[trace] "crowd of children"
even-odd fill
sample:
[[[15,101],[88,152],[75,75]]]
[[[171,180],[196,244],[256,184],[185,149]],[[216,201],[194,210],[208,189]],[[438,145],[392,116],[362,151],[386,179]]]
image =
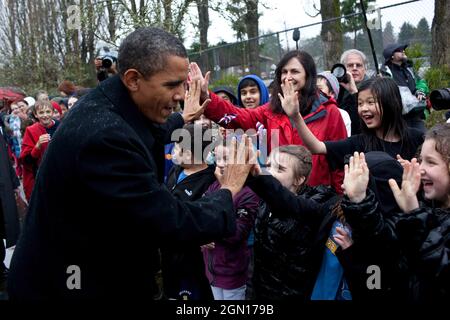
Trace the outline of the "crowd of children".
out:
[[[222,175],[229,159],[227,146],[234,133],[228,129],[254,129],[258,134],[264,131],[267,135],[268,160],[255,165],[245,187],[233,199],[236,216],[236,231],[234,235],[207,243],[186,243],[182,246],[169,243],[160,248],[162,283],[164,297],[168,299],[194,300],[295,299],[300,301],[315,300],[353,300],[366,301],[395,299],[410,301],[447,301],[450,297],[450,124],[442,124],[429,129],[424,138],[421,131],[409,127],[402,116],[402,98],[397,84],[390,78],[359,79],[355,95],[356,110],[342,110],[337,102],[342,86],[331,72],[317,73],[313,58],[305,51],[290,51],[277,64],[272,94],[257,75],[247,75],[240,80],[235,94],[231,87],[218,87],[209,92],[207,82],[196,63],[191,64],[191,80],[201,80],[203,95],[211,99],[199,121],[184,127],[186,134],[167,146],[165,184],[175,197],[184,201],[194,201],[219,189]],[[30,199],[39,165],[54,132],[78,97],[76,88],[67,81],[60,85],[60,93],[70,97],[50,100],[45,92],[39,92],[33,106],[26,99],[13,102],[3,120],[11,157],[15,160],[16,174],[22,178],[26,198]],[[218,125],[225,129],[214,130],[216,143],[208,149],[211,142],[204,139],[207,131]],[[381,272],[381,284],[376,280],[370,285],[368,270]],[[355,114],[359,115],[359,123],[355,127]],[[260,140],[254,147],[263,148]],[[199,150],[194,144],[202,140]]]

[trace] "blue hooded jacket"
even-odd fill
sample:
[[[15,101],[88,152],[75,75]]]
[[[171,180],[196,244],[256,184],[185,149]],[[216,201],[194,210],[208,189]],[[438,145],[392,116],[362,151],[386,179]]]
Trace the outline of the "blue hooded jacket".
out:
[[[243,104],[242,104],[240,91],[242,82],[246,79],[251,79],[255,81],[258,85],[260,93],[260,101],[259,106],[263,105],[269,101],[269,92],[267,88],[262,79],[255,75],[248,75],[244,77],[243,77],[238,84],[237,90],[238,106],[244,107],[243,106]]]

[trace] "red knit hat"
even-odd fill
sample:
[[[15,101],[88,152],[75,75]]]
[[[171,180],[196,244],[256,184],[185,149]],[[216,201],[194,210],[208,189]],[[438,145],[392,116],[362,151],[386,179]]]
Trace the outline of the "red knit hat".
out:
[[[60,106],[57,102],[53,101],[51,101],[51,103],[54,109],[58,111],[61,116],[62,114],[62,110]]]

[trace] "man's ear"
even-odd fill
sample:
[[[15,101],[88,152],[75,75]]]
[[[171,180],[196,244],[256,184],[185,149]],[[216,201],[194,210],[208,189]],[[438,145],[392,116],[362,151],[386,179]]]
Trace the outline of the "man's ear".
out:
[[[138,70],[134,69],[128,69],[125,73],[122,78],[122,81],[129,91],[134,92],[138,91],[139,87],[139,81],[142,77],[142,76]]]

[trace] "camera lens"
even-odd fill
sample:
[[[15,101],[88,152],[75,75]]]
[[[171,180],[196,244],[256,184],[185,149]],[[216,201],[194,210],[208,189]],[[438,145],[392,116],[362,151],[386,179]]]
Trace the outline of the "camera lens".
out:
[[[334,75],[338,78],[339,78],[343,77],[345,73],[344,71],[345,70],[340,67],[338,67],[334,69],[333,74]]]
[[[332,66],[331,73],[337,78],[338,82],[348,83],[348,77],[347,79],[346,69],[344,65],[339,63]]]
[[[113,63],[113,59],[109,57],[104,57],[102,60],[102,67],[105,68],[109,68],[111,67]]]
[[[444,89],[439,89],[435,90],[430,93],[430,101],[432,105],[433,109],[438,110],[450,109],[450,88],[442,88]]]

